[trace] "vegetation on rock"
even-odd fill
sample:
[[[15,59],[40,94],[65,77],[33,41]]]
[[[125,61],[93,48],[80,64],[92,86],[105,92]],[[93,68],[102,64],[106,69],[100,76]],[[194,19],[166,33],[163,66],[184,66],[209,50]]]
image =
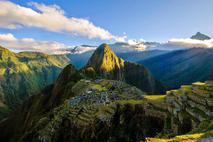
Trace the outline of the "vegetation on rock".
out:
[[[30,96],[37,94],[46,86],[54,82],[63,67],[67,65],[69,60],[66,56],[52,55],[48,55],[41,53],[32,52],[28,52],[14,53],[5,48],[0,46],[0,105],[0,119],[6,116],[10,109],[14,109]]]

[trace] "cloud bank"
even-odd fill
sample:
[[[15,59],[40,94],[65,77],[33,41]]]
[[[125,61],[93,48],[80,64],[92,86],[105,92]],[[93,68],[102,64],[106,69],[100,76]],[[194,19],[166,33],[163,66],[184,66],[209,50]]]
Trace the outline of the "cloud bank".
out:
[[[1,6],[0,15],[0,27],[3,28],[15,29],[21,27],[34,27],[44,29],[48,31],[62,33],[66,33],[78,36],[81,36],[86,37],[91,39],[94,38],[98,38],[102,40],[107,40],[124,41],[125,37],[122,37],[116,36],[112,34],[108,31],[100,27],[96,26],[91,22],[88,20],[82,18],[68,17],[65,14],[65,13],[59,6],[55,5],[47,5],[35,3],[33,2],[29,5],[33,8],[21,6],[11,2],[7,1],[0,1],[0,8]]]
[[[71,47],[64,44],[56,42],[48,41],[38,41],[34,39],[30,38],[24,38],[20,39],[16,38],[13,34],[9,33],[5,34],[0,34],[0,44],[5,47],[11,50],[16,51],[30,51],[41,52],[49,54],[62,54],[66,53],[66,49],[70,48]]]
[[[172,39],[168,41],[169,44],[178,45],[190,48],[213,48],[213,39],[205,40],[199,40],[187,38],[186,39],[182,38],[183,39]]]

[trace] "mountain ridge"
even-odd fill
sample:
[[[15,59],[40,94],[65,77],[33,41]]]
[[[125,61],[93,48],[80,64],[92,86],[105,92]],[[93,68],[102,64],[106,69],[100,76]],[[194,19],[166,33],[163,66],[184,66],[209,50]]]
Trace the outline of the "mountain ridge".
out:
[[[137,62],[146,66],[158,80],[159,80],[166,86],[171,89],[179,88],[181,85],[186,84],[184,85],[190,84],[197,81],[205,81],[209,79],[208,77],[213,66],[212,62],[208,62],[213,59],[213,49],[195,48],[192,49],[182,50],[170,52],[168,53],[144,60]],[[157,72],[155,71],[158,70]]]
[[[6,114],[1,113],[1,108],[5,113],[5,108],[12,109],[16,108],[18,106],[25,100],[30,96],[38,93],[45,86],[54,82],[62,68],[70,61],[66,56],[50,55],[45,54],[36,52],[27,52],[15,53],[1,46],[0,49],[0,81],[1,79],[0,86],[0,103],[4,104],[4,107],[0,108],[0,119],[6,116]]]

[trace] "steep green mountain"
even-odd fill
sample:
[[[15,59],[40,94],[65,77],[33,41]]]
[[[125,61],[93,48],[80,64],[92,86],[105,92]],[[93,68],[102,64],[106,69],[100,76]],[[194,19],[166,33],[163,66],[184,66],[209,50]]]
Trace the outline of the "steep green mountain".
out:
[[[59,76],[55,84],[47,87],[39,94],[32,97],[6,119],[0,122],[0,138],[2,141],[15,142],[19,141],[24,142],[65,142],[70,141],[79,142],[83,141],[88,142],[97,142],[102,141],[107,142],[124,141],[133,142],[142,140],[157,141],[161,140],[166,141],[182,141],[184,140],[205,138],[213,135],[212,112],[212,106],[213,102],[212,98],[213,82],[208,82],[204,83],[198,82],[188,86],[183,86],[178,90],[168,91],[166,95],[147,95],[138,89],[120,81],[101,79],[97,79],[85,78],[85,74],[75,69],[73,65],[68,65]],[[159,138],[150,138],[155,136]],[[165,139],[159,139],[160,137]]]
[[[194,49],[183,50],[175,51],[165,54],[158,56],[145,60],[138,62],[145,66],[149,69],[156,79],[160,80],[167,88],[178,88],[182,85],[185,84],[190,84],[197,81],[204,81],[209,79],[209,74],[213,67],[213,49],[194,48]]]
[[[66,56],[58,55],[48,55],[40,53],[30,52],[14,53],[3,47],[0,47],[0,119],[3,117],[6,109],[12,109],[23,102],[27,98],[32,95],[37,94],[44,87],[49,84],[53,83],[64,66],[68,64],[69,60]]]
[[[137,87],[143,91],[149,93],[163,93],[164,89],[160,82],[154,79],[147,69],[141,65],[134,63],[125,61],[122,59],[117,57],[113,51],[111,50],[110,46],[106,44],[103,44],[98,47],[89,60],[87,64],[84,68],[84,70],[88,70],[88,69],[92,70],[96,73],[102,77],[109,79],[124,81],[128,83]]]
[[[207,40],[212,39],[210,37],[206,35],[199,32],[196,33],[196,34],[191,37],[191,39],[203,40]]]

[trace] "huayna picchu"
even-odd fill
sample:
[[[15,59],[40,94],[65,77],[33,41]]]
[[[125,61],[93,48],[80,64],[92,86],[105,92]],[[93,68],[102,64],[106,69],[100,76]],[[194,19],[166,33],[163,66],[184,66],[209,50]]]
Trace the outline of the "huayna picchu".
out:
[[[164,92],[165,91],[163,85],[152,76],[151,74],[144,66],[131,62],[124,61],[123,59],[117,57],[113,51],[111,50],[110,46],[106,44],[103,44],[98,47],[89,60],[87,64],[87,65],[82,69],[86,71],[89,70],[94,70],[95,73],[100,76],[104,78],[123,81],[128,83],[137,87],[143,91],[151,94],[155,93],[159,94]]]
[[[129,142],[145,141],[154,142],[163,141],[165,142],[180,141],[212,140],[213,130],[213,125],[212,121],[213,115],[213,82],[209,81],[203,82],[197,82],[190,85],[183,85],[180,89],[167,91],[165,95],[148,94],[139,86],[128,81],[128,72],[135,71],[130,69],[135,69],[141,70],[145,68],[133,63],[129,63],[117,58],[107,45],[103,44],[96,50],[87,65],[79,71],[73,65],[69,65],[63,70],[54,84],[46,87],[40,94],[32,96],[26,101],[14,112],[8,117],[0,122],[0,140],[7,142],[65,142],[71,141],[78,142],[118,142],[116,141]],[[139,77],[141,76],[137,73],[141,71],[136,71],[134,76]],[[146,74],[149,73],[145,69]]]

